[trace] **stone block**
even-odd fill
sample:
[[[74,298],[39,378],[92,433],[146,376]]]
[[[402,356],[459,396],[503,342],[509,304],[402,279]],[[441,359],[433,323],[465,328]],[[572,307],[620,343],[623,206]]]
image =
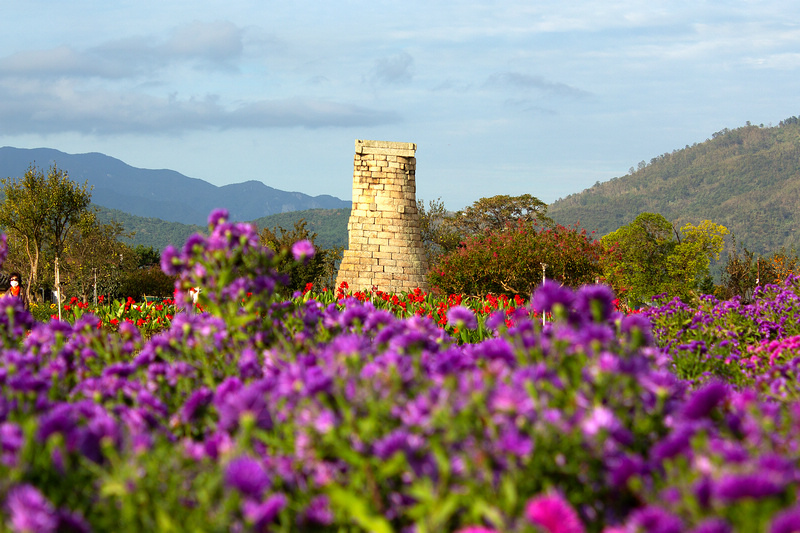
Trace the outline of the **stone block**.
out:
[[[390,142],[384,141],[362,140],[355,140],[355,152],[362,157],[375,154],[401,156],[410,158],[414,157],[416,149],[416,144],[412,143]]]

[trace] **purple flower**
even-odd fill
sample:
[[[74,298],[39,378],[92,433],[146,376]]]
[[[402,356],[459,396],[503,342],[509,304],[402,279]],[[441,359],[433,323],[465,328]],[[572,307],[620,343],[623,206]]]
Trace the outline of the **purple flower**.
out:
[[[447,315],[448,325],[455,327],[461,327],[469,329],[473,329],[477,328],[477,319],[473,311],[466,307],[462,306],[454,306],[448,310]]]
[[[576,512],[563,497],[554,493],[537,496],[528,501],[525,508],[525,515],[530,522],[542,528],[548,533],[583,533],[585,530]]]
[[[650,320],[645,316],[639,313],[625,316],[622,320],[620,326],[621,332],[627,335],[629,339],[635,339],[637,335],[641,335],[641,340],[643,344],[648,345],[652,344],[653,340],[652,331],[652,326]]]
[[[280,493],[269,496],[263,503],[254,502],[249,500],[244,502],[242,508],[245,518],[254,525],[255,529],[259,531],[262,530],[277,517],[280,512],[287,504],[287,497],[283,494]]]
[[[681,520],[665,510],[658,507],[649,506],[635,511],[630,515],[629,525],[636,531],[641,531],[651,533],[681,533],[684,528]]]
[[[51,503],[32,485],[25,484],[13,488],[7,496],[6,505],[8,509],[12,526],[15,531],[37,533],[45,533],[55,531],[58,525],[58,519]]]
[[[685,403],[683,409],[683,416],[690,420],[698,420],[707,417],[711,412],[727,395],[728,388],[724,383],[715,381],[707,384],[694,392]]]
[[[306,263],[315,256],[315,246],[308,240],[301,240],[293,244],[291,250],[295,261]]]
[[[710,504],[714,486],[710,477],[706,476],[695,482],[692,488],[692,490],[698,502],[703,508],[707,508]]]
[[[333,523],[334,517],[330,507],[329,499],[327,495],[321,495],[313,498],[304,512],[305,519],[309,522],[324,525],[329,525]]]
[[[479,526],[470,526],[457,530],[457,533],[498,533],[496,530]]]
[[[20,298],[0,298],[0,337],[11,340],[22,339],[26,331],[33,328],[35,321],[29,311],[25,308],[24,304]]]
[[[222,223],[226,222],[229,217],[229,213],[227,209],[218,208],[213,210],[208,217],[208,225],[212,230]]]
[[[161,257],[161,268],[164,273],[171,276],[179,274],[179,269],[175,263],[178,261],[178,253],[174,246],[168,244],[162,252]]]
[[[378,458],[385,460],[389,458],[399,451],[406,451],[409,447],[409,434],[403,430],[399,429],[378,440],[373,445],[373,451]]]
[[[800,506],[796,506],[775,514],[769,529],[769,533],[797,533],[800,529]]]
[[[612,486],[618,489],[625,488],[632,477],[644,474],[646,471],[646,466],[643,460],[639,456],[631,455],[608,460],[608,465],[610,481]]]
[[[18,452],[24,443],[24,436],[21,428],[16,424],[9,422],[5,422],[0,425],[0,462],[7,466],[16,466],[18,458]]]
[[[567,309],[569,309],[575,299],[575,295],[571,289],[562,286],[557,282],[550,280],[546,280],[535,292],[532,299],[532,304],[535,311],[542,313],[546,313],[551,312],[556,305],[560,305]]]
[[[503,361],[510,366],[516,364],[516,358],[512,347],[504,337],[488,338],[477,344],[472,345],[472,352],[476,358],[484,358],[491,361],[498,360]]]
[[[716,483],[714,493],[721,500],[730,502],[746,498],[760,499],[776,495],[782,492],[784,488],[783,484],[776,481],[772,477],[759,472],[760,473],[732,475],[734,474],[724,476]]]
[[[201,249],[204,245],[206,240],[204,236],[198,233],[193,233],[195,234],[190,235],[186,241],[183,248],[183,255],[188,256],[195,252],[195,247],[200,247]]]
[[[90,533],[91,529],[89,525],[83,517],[78,513],[73,513],[66,510],[59,510],[57,516],[58,522],[57,531],[67,533]]]
[[[232,460],[227,466],[225,473],[225,484],[229,487],[233,488],[245,495],[249,497],[260,499],[263,492],[269,485],[270,481],[261,463],[252,458],[243,456]]]
[[[610,316],[614,308],[613,302],[614,298],[613,292],[607,285],[584,285],[578,291],[575,296],[575,310],[582,315],[588,321],[602,322],[607,320]]]
[[[193,392],[186,401],[181,410],[181,419],[185,422],[190,422],[195,416],[198,411],[209,404],[211,401],[213,394],[207,387],[201,387]]]
[[[512,454],[521,457],[525,457],[531,454],[533,450],[533,441],[526,435],[520,432],[513,426],[503,431],[498,442],[500,449],[504,452]]]
[[[239,371],[239,375],[243,378],[261,378],[262,373],[257,353],[252,348],[245,348],[240,355],[238,363]]]
[[[257,427],[267,430],[271,429],[273,424],[272,417],[268,409],[264,392],[255,383],[221,396],[218,389],[215,402],[219,415],[219,428],[230,432],[238,428],[241,416],[245,414],[252,416]],[[219,388],[226,384],[222,383]]]
[[[685,452],[690,449],[690,442],[691,438],[694,434],[694,429],[688,426],[684,425],[675,429],[675,430],[651,447],[651,457],[657,461],[661,461],[672,458]]]

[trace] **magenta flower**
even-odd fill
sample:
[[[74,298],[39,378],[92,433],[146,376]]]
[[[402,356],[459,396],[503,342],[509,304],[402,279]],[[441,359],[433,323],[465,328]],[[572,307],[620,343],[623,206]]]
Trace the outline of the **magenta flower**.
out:
[[[24,435],[22,429],[17,424],[10,422],[5,422],[0,425],[0,463],[13,467],[17,465],[19,451],[22,447],[24,443]]]
[[[14,531],[43,533],[55,531],[58,525],[58,520],[55,510],[50,502],[34,486],[26,484],[13,489],[9,492],[6,502],[10,517],[11,524]]]
[[[332,510],[331,512],[329,497],[326,495],[321,495],[313,498],[304,512],[304,516],[307,522],[324,525],[329,525],[333,523],[334,517]]]
[[[549,533],[583,533],[585,530],[576,512],[564,498],[556,493],[537,496],[528,501],[526,505],[525,514],[530,522],[544,529]]]
[[[773,520],[770,526],[769,533],[790,533],[798,531],[798,525],[800,525],[800,506],[796,506],[777,513],[773,518]]]
[[[266,472],[260,462],[250,457],[239,457],[231,461],[227,466],[225,473],[225,484],[237,490],[247,496],[255,498],[260,498],[264,490],[269,486],[270,482]]]
[[[496,530],[479,526],[470,526],[457,530],[457,533],[498,533]]]
[[[262,503],[247,500],[243,503],[242,508],[244,516],[254,525],[257,531],[261,531],[265,529],[269,523],[275,519],[288,502],[286,497],[283,493],[279,493],[270,496]]]
[[[315,256],[315,247],[309,240],[302,240],[292,244],[292,254],[295,260],[296,261],[305,263]]]
[[[211,228],[215,228],[219,225],[227,221],[229,217],[229,212],[225,209],[219,208],[213,210],[210,214],[208,218],[208,223]]]

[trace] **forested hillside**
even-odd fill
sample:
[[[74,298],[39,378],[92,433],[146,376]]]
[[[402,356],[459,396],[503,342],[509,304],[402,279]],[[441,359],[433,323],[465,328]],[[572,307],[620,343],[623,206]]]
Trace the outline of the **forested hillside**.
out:
[[[140,217],[125,212],[94,205],[97,209],[97,219],[103,223],[108,223],[113,220],[123,225],[126,233],[133,233],[132,238],[123,238],[122,241],[132,246],[142,245],[146,247],[151,246],[160,251],[170,244],[177,247],[181,247],[190,235],[199,231],[207,230],[199,226],[166,221],[156,218]]]
[[[641,212],[660,213],[678,226],[707,219],[726,226],[736,237],[737,244],[757,253],[766,254],[784,247],[800,250],[800,120],[793,116],[774,127],[748,125],[732,130],[721,130],[704,142],[653,158],[649,164],[642,162],[636,170],[555,202],[549,206],[548,215],[561,224],[580,222],[581,226],[604,235],[630,222]]]
[[[350,214],[350,209],[313,209],[301,211],[295,211],[271,215],[254,220],[253,223],[260,229],[267,228],[272,229],[279,226],[287,230],[293,228],[295,223],[302,219],[306,221],[306,229],[311,233],[317,233],[315,243],[322,248],[328,249],[338,246],[347,246],[348,242],[347,225]]]
[[[122,224],[126,232],[134,234],[132,238],[122,240],[127,244],[149,246],[161,250],[169,244],[180,248],[192,233],[208,231],[205,227],[165,221],[160,219],[135,216],[118,210],[95,206],[98,210],[98,219],[105,224],[113,220]],[[347,245],[347,225],[350,209],[311,209],[313,210],[295,211],[267,216],[251,221],[260,229],[267,228],[272,229],[278,226],[288,230],[292,229],[297,221],[305,219],[308,232],[317,234],[316,244],[324,248]]]

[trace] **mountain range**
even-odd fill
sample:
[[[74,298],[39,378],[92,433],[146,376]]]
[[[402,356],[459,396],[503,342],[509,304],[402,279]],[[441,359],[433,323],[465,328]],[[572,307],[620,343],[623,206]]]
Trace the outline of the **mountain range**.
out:
[[[138,216],[191,225],[205,226],[209,214],[213,209],[221,207],[228,209],[232,220],[249,221],[279,213],[312,209],[332,209],[349,208],[352,203],[329,195],[311,196],[298,192],[288,192],[276,189],[254,180],[222,186],[217,186],[199,179],[191,178],[172,170],[152,170],[133,167],[117,159],[100,153],[70,154],[48,148],[26,149],[2,147],[0,151],[0,177],[21,177],[33,164],[46,172],[52,164],[66,171],[72,180],[81,184],[87,182],[92,188],[92,200],[94,204]]]
[[[717,131],[706,141],[668,152],[641,163],[628,173],[553,202],[547,212],[556,222],[567,225],[576,223],[600,237],[634,220],[642,212],[660,213],[678,227],[708,219],[729,228],[739,246],[763,255],[782,249],[800,251],[800,119],[792,116],[775,126],[751,125]],[[22,175],[31,164],[46,168],[54,161],[76,181],[93,185],[92,200],[99,208],[101,221],[114,219],[136,234],[131,243],[162,248],[167,244],[182,245],[188,235],[205,227],[208,213],[215,207],[227,207],[233,219],[255,223],[260,228],[281,226],[289,230],[297,220],[306,219],[308,231],[318,233],[320,246],[329,247],[346,244],[350,203],[330,196],[313,197],[300,193],[280,191],[254,181],[220,187],[167,170],[140,170],[103,154],[70,155],[51,149],[26,150],[0,147],[0,177]]]

